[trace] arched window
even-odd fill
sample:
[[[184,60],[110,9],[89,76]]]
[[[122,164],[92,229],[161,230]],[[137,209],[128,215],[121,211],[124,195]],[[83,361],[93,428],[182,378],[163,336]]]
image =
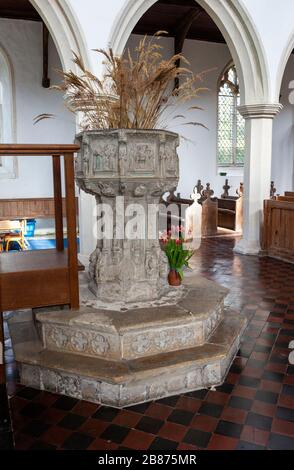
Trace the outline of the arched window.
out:
[[[245,142],[245,121],[236,108],[240,105],[240,98],[239,83],[235,66],[231,65],[226,68],[221,77],[218,90],[218,141],[217,162],[220,167],[244,166]]]

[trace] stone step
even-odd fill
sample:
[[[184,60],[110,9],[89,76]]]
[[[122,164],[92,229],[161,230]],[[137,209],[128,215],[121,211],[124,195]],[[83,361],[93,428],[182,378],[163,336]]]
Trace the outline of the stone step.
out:
[[[14,347],[16,359],[20,366],[21,383],[32,387],[73,397],[120,408],[126,406],[209,387],[220,385],[223,381],[234,357],[239,348],[241,336],[246,324],[246,319],[241,317],[236,313],[226,313],[225,317],[211,336],[206,344],[197,347],[174,352],[157,354],[151,357],[130,360],[112,361],[57,351],[52,351],[44,349],[41,342],[36,340],[18,344]]]
[[[44,347],[48,350],[111,360],[130,360],[175,351],[193,348],[204,344],[223,318],[224,300],[228,290],[206,279],[193,276],[185,280],[185,296],[175,305],[161,306],[120,311],[83,307],[78,311],[63,311],[38,313],[37,317],[42,329],[42,339]]]

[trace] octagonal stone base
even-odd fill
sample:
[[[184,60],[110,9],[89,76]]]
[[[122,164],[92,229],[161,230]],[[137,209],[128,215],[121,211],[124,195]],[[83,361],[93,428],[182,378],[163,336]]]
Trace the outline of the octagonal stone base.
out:
[[[149,308],[133,309],[125,312],[84,308],[77,311],[61,311],[36,313],[39,338],[26,335],[25,331],[32,331],[33,319],[28,317],[26,326],[22,326],[22,339],[19,334],[20,326],[17,316],[9,322],[16,358],[19,364],[21,382],[26,385],[73,397],[116,407],[122,407],[181,393],[214,386],[221,384],[238,349],[245,322],[238,314],[224,309],[224,300],[227,290],[203,278],[193,276],[185,279],[184,294],[177,305]]]

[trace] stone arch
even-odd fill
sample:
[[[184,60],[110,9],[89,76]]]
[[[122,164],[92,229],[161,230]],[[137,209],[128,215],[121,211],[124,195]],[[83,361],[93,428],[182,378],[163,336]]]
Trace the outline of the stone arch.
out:
[[[204,8],[216,24],[222,33],[226,41],[229,48],[239,76],[242,100],[242,104],[266,103],[269,102],[269,86],[267,68],[267,64],[263,50],[263,47],[253,22],[245,10],[241,0],[236,0],[229,2],[226,0],[197,0],[200,6]],[[121,54],[134,27],[141,17],[157,0],[126,0],[116,19],[111,31],[109,39],[109,44],[117,54]]]
[[[13,67],[9,56],[4,47],[0,43],[0,79],[1,95],[0,104],[1,108],[0,123],[1,128],[0,132],[1,136],[1,142],[6,142],[10,143],[16,141],[16,113],[15,90],[15,84]],[[0,168],[0,179],[5,178],[5,179],[16,178],[18,171],[17,157],[10,158],[1,157]]]
[[[36,9],[46,25],[51,35],[57,50],[64,70],[74,69],[74,65],[72,61],[72,51],[76,52],[83,60],[87,67],[89,64],[89,57],[87,51],[86,44],[80,24],[73,10],[70,6],[67,0],[54,0],[50,2],[41,0],[29,0],[32,5]]]
[[[282,83],[286,68],[290,57],[294,49],[294,34],[293,32],[290,38],[283,51],[277,71],[277,74],[275,88],[274,92],[276,101],[279,102],[279,97],[282,85]],[[290,90],[289,88],[289,95],[291,90],[292,90],[293,93],[293,85]]]

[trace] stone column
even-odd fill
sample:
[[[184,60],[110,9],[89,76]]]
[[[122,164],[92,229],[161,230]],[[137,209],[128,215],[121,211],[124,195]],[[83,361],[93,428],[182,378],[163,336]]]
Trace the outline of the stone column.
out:
[[[273,119],[282,109],[282,104],[253,104],[241,106],[237,108],[246,121],[246,148],[244,174],[244,199],[243,222],[243,238],[237,243],[234,251],[238,253],[250,255],[256,255],[260,252],[261,230],[263,211],[263,201],[268,198],[270,193],[271,173],[272,149],[272,133]]]

